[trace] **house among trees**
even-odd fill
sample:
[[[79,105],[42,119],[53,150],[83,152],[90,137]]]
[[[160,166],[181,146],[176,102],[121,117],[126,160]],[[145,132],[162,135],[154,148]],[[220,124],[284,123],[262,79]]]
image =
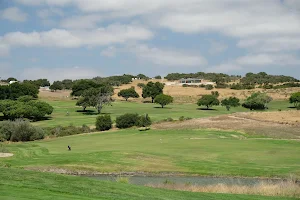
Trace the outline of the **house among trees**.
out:
[[[185,85],[183,84],[188,85],[213,85],[216,83],[212,82],[208,82],[203,79],[197,78],[188,78],[186,79],[180,79],[179,82],[181,85]]]

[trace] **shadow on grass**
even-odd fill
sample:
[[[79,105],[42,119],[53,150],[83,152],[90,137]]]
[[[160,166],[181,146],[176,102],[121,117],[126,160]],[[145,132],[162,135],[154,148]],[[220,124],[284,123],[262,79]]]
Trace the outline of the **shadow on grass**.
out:
[[[210,108],[206,109],[208,108],[197,108],[197,110],[210,111],[219,111],[216,109]]]
[[[296,108],[295,106],[291,106],[287,108],[293,109],[297,109]]]
[[[142,103],[148,103],[152,104],[152,101],[150,101],[144,100],[146,101],[142,101]]]
[[[170,107],[166,107],[162,108],[161,106],[157,106],[152,108],[161,109],[173,109]]]

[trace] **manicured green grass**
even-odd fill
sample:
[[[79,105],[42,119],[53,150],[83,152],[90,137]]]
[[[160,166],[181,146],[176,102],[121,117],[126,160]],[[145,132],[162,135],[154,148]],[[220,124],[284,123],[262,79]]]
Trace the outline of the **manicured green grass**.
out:
[[[113,200],[163,200],[245,200],[295,200],[294,198],[276,197],[251,196],[243,195],[210,194],[202,193],[195,193],[163,190],[125,184],[101,181],[80,177],[75,177],[27,171],[21,170],[0,168],[0,200],[33,200],[31,199],[39,200],[65,200],[69,199],[76,200],[94,200],[98,199]]]
[[[102,172],[148,172],[152,173],[169,172],[175,172],[189,174],[221,176],[238,176],[253,177],[257,176],[266,177],[288,177],[292,174],[300,177],[300,146],[298,141],[270,140],[256,139],[252,138],[238,139],[241,135],[236,132],[224,132],[208,130],[170,130],[164,131],[152,130],[145,132],[140,132],[136,129],[122,131],[90,134],[73,136],[26,143],[9,144],[6,148],[16,155],[14,157],[2,159],[2,166],[33,168],[43,169],[54,168],[61,168],[76,171],[80,170]],[[67,151],[68,144],[72,147],[72,151]]]
[[[212,108],[216,110],[202,110],[195,104],[172,104],[163,109],[157,104],[143,103],[126,102],[122,101],[113,102],[113,106],[109,106],[104,108],[102,113],[111,115],[113,119],[120,115],[127,113],[149,114],[149,115],[153,121],[156,121],[164,119],[169,118],[177,119],[182,116],[194,118],[198,118],[215,116],[224,114],[228,114],[234,112],[248,112],[249,110],[241,107],[233,108],[228,112],[224,107],[220,106],[216,106]],[[67,126],[71,124],[76,126],[80,126],[84,124],[89,125],[94,125],[97,114],[98,113],[92,112],[87,113],[77,112],[83,109],[80,107],[75,107],[76,101],[67,100],[69,101],[47,101],[54,107],[54,111],[49,120],[37,122],[34,124],[44,127]],[[273,101],[269,106],[270,109],[267,111],[276,111],[279,109],[286,110],[291,105],[286,101]],[[88,108],[92,111],[96,110],[92,108]],[[69,115],[66,115],[68,111]]]

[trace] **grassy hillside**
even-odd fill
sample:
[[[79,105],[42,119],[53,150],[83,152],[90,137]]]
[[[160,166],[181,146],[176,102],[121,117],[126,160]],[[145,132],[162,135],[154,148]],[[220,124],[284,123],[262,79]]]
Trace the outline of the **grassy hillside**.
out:
[[[19,143],[7,145],[7,149],[16,155],[14,157],[3,159],[2,166],[21,167],[44,170],[55,169],[65,169],[73,171],[81,170],[85,171],[108,172],[150,172],[154,173],[163,172],[173,172],[204,175],[229,176],[245,176],[252,177],[256,176],[273,177],[287,177],[291,174],[300,176],[300,160],[299,158],[300,146],[298,141],[273,140],[269,140],[249,138],[236,132],[215,131],[203,130],[167,130],[163,131],[153,130],[143,133],[136,130],[126,130],[124,131],[80,135],[74,136],[27,143]],[[68,145],[72,146],[72,151],[67,150]]]
[[[0,168],[0,182],[1,200],[33,200],[31,199],[40,200],[65,200],[69,199],[76,200],[97,200],[102,199],[111,200],[115,199],[122,200],[172,200],[202,200],[200,199],[207,200],[293,200],[293,198],[275,197],[250,196],[242,195],[209,194],[172,191],[142,187],[125,184],[100,181],[81,177],[75,177],[35,172],[13,169]]]
[[[111,114],[113,118],[128,112],[132,113],[136,113],[143,114],[148,113],[152,120],[156,121],[168,118],[178,119],[181,116],[196,118],[215,116],[224,114],[228,114],[234,112],[246,112],[250,111],[241,107],[236,108],[232,108],[230,112],[227,111],[225,107],[219,106],[212,107],[216,110],[203,110],[195,104],[175,104],[169,105],[162,110],[158,104],[145,103],[123,102],[118,101],[113,103],[113,106],[109,106],[104,108],[102,112],[107,114]],[[75,107],[76,101],[66,100],[64,101],[47,101],[54,107],[54,111],[49,120],[37,122],[35,124],[40,126],[47,127],[54,127],[59,125],[66,126],[72,124],[76,126],[80,126],[84,124],[89,125],[94,125],[97,114],[93,108],[89,108],[92,112],[85,113],[81,113],[82,107]],[[268,111],[277,111],[278,109],[287,110],[290,105],[287,101],[274,101],[270,103]],[[66,115],[68,111],[69,115]]]

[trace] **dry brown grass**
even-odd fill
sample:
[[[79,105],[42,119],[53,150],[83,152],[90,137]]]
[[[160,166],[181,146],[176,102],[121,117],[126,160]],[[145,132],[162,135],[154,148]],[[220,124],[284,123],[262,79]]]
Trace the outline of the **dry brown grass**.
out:
[[[251,186],[230,185],[222,184],[203,186],[196,185],[180,184],[166,184],[150,185],[146,186],[157,188],[163,188],[165,189],[176,190],[194,192],[215,193],[240,194],[254,195],[273,196],[298,197],[300,197],[300,186],[291,180],[287,182],[276,183],[270,183],[264,182]]]
[[[272,122],[284,124],[297,125],[299,125],[300,127],[300,111],[298,110],[293,110],[288,111],[272,112],[259,112],[247,113],[243,113],[237,114],[241,117],[242,117],[255,120]]]
[[[71,99],[70,95],[71,91],[69,90],[64,90],[52,92],[48,90],[40,89],[39,92],[39,98],[49,100],[66,100]]]
[[[291,94],[300,90],[300,88],[273,89],[267,90],[263,89],[245,90],[234,90],[226,88],[227,89],[215,89],[212,91],[219,91],[220,95],[220,99],[226,98],[232,96],[237,97],[241,99],[245,99],[253,93],[258,91],[265,92],[269,95],[275,100],[287,100]],[[175,103],[193,103],[198,100],[200,95],[209,94],[212,92],[204,88],[200,88],[184,87],[178,85],[174,85],[170,86],[166,85],[164,89],[164,93],[173,96]],[[138,80],[132,81],[132,83],[115,88],[115,93],[114,98],[121,99],[116,95],[120,90],[129,88],[134,86],[136,90],[141,96],[143,90],[137,86],[138,83],[142,83],[147,84],[148,81]],[[163,82],[162,80],[148,80],[151,81],[156,81]],[[133,101],[142,101],[142,98],[138,99]]]
[[[180,122],[165,122],[152,125],[152,129],[199,129],[204,128],[226,130],[232,130],[241,132],[246,133],[251,136],[258,137],[262,136],[271,138],[282,139],[300,139],[300,125],[298,124],[292,125],[284,123],[285,124],[275,122],[257,119],[253,119],[250,117],[248,117],[249,113],[235,113],[237,114],[226,115],[208,118],[194,119],[186,121]],[[260,113],[262,118],[264,113]]]

